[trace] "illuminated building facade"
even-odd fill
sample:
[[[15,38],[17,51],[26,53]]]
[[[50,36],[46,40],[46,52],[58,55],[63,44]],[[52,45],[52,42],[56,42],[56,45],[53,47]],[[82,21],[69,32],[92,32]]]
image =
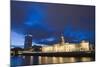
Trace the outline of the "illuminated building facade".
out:
[[[84,41],[83,40],[80,44],[80,50],[83,51],[88,51],[90,47],[89,48],[89,43]]]
[[[64,37],[62,35],[61,38],[61,42],[59,44],[55,44],[51,46],[43,46],[42,48],[42,52],[67,52],[80,51],[89,51],[89,42],[82,41],[82,42],[78,44],[72,43],[65,43]]]

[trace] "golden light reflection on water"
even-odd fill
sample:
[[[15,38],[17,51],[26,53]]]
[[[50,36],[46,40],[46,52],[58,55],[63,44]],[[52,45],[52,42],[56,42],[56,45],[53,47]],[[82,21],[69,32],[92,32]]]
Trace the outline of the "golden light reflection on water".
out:
[[[53,61],[52,59],[52,63],[55,63],[53,64],[58,63],[63,63],[63,57],[52,57]]]
[[[41,60],[41,56],[39,56],[39,63],[40,65],[42,61]]]
[[[81,61],[86,62],[87,61],[91,61],[91,58],[89,57],[83,57],[82,56]]]
[[[59,57],[59,63],[63,63],[63,58],[61,57]]]
[[[33,64],[33,56],[30,56],[30,64]]]
[[[73,57],[62,57],[64,58],[63,62],[64,61],[63,63],[67,63],[76,62],[76,59]]]
[[[80,62],[85,62],[92,61],[92,58],[90,57],[50,57],[44,56],[46,57],[37,56],[39,57],[35,56],[37,57],[31,56],[25,56],[27,57],[23,56],[24,57],[22,58],[26,60],[25,64],[32,64],[30,65],[35,64],[54,64],[67,63]]]
[[[53,63],[57,63],[58,61],[59,60],[55,57],[52,57],[53,61]]]
[[[77,62],[78,59],[74,57],[43,57],[39,56],[39,64],[50,64],[63,63],[70,63]],[[87,57],[83,57],[79,59],[81,60],[80,61],[86,62],[87,61],[91,61],[91,58]]]

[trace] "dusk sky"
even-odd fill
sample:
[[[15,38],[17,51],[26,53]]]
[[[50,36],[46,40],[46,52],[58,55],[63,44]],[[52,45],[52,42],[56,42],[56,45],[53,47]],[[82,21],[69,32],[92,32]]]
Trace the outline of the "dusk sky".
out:
[[[20,46],[20,47],[24,46],[24,35],[27,34],[32,34],[33,36],[33,45],[50,44],[58,43],[61,35],[62,34],[64,35],[66,43],[67,42],[81,42],[83,40],[89,41],[92,44],[96,43],[95,42],[95,7],[93,6],[89,6],[73,5],[55,4],[46,3],[32,2],[13,1],[12,1],[11,4],[11,46]]]

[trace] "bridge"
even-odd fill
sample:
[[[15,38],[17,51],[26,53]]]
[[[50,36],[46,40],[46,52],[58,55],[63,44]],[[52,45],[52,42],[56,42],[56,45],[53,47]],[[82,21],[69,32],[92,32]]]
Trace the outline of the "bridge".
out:
[[[95,56],[95,52],[93,51],[85,51],[71,52],[34,52],[26,51],[22,51],[24,52],[17,54],[19,55],[32,56],[59,56],[72,57],[94,57]]]

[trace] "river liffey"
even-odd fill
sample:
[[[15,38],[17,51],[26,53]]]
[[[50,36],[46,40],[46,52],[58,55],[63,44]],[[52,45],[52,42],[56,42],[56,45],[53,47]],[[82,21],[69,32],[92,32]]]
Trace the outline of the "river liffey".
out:
[[[36,65],[49,64],[54,64],[67,63],[81,62],[86,62],[95,61],[95,58],[91,57],[55,57],[41,56],[11,56],[11,67],[22,66],[32,65]]]

